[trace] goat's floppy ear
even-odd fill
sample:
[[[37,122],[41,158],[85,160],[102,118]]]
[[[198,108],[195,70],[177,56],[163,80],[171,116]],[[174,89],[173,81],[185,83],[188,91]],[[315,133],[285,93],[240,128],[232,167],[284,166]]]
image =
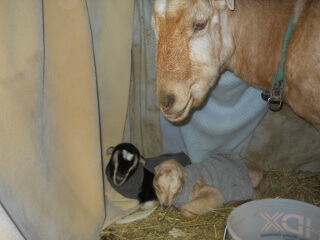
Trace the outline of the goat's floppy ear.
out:
[[[112,154],[114,147],[110,147],[106,150],[106,154],[107,156]]]
[[[233,11],[235,9],[234,5],[235,7],[235,5],[234,1],[236,0],[226,0],[227,7],[231,10]]]
[[[142,156],[140,156],[139,162],[142,163],[143,167],[144,166],[146,162],[145,163],[145,158]]]
[[[182,180],[186,177],[186,173],[183,167],[179,162],[175,161],[175,164],[176,170],[179,174],[179,176]]]

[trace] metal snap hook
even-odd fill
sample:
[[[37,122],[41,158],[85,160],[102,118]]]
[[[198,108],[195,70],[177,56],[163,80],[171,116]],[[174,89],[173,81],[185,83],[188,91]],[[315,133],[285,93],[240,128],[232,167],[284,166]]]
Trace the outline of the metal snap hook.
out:
[[[282,100],[278,101],[272,101],[269,97],[268,99],[268,105],[270,110],[274,111],[278,111],[282,108],[283,104],[283,101]]]

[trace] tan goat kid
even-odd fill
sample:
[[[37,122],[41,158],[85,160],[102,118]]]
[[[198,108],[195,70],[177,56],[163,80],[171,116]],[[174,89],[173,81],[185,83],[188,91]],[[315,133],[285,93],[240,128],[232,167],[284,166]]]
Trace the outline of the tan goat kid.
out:
[[[285,66],[285,85],[283,93],[283,100],[293,108],[296,113],[320,129],[320,0],[173,0],[155,0],[152,24],[157,40],[157,90],[162,112],[170,120],[174,122],[182,121],[188,116],[191,109],[199,106],[204,100],[209,90],[216,82],[221,72],[225,70],[231,70],[249,84],[266,90],[270,90],[273,79],[276,75],[282,54],[283,39],[291,16],[294,16],[294,26],[292,34],[288,42],[287,55]]]

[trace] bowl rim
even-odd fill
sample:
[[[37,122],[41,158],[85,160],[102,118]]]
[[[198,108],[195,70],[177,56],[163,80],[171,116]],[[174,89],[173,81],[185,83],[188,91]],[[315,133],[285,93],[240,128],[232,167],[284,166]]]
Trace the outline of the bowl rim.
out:
[[[267,198],[269,199],[264,199],[254,200],[243,204],[239,206],[232,210],[227,219],[226,230],[224,231],[228,231],[233,238],[235,240],[241,240],[233,230],[231,226],[232,226],[232,221],[235,221],[239,216],[240,215],[248,214],[248,208],[252,210],[250,212],[254,211],[256,209],[269,208],[267,209],[274,208],[294,208],[296,211],[298,206],[302,212],[304,208],[308,208],[308,212],[310,212],[314,215],[318,215],[320,219],[320,208],[315,205],[305,202],[292,199],[280,198]]]

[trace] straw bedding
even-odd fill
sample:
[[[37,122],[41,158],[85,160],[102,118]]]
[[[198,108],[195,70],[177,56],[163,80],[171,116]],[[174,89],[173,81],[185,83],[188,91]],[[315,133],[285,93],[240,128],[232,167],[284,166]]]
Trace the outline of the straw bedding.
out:
[[[160,206],[146,219],[128,224],[119,225],[115,223],[111,225],[101,233],[101,240],[105,240],[110,239],[114,240],[133,239],[146,239],[150,240],[161,239],[198,239],[196,240],[206,239],[221,240],[222,238],[228,215],[234,207],[230,206],[225,206],[222,208],[217,209],[193,219],[184,218],[176,209],[170,208],[166,213]],[[299,170],[270,170],[269,173],[271,180],[271,190],[264,198],[288,198],[307,202],[320,207],[320,173],[312,173]]]

